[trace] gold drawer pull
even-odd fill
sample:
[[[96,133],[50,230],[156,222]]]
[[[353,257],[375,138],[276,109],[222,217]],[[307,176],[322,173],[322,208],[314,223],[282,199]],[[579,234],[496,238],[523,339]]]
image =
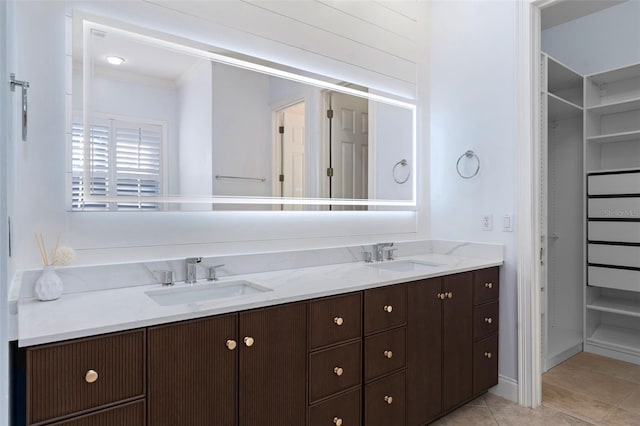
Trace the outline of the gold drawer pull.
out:
[[[393,356],[393,352],[390,350],[385,350],[384,352],[384,356],[389,359],[391,359]]]
[[[94,370],[88,370],[86,373],[85,377],[85,381],[88,383],[93,383],[97,381],[98,377],[98,373]]]
[[[342,419],[338,417],[334,417],[333,419],[333,423],[337,426],[342,426],[343,422],[343,420]]]
[[[444,296],[446,295],[442,293],[438,293],[437,296],[438,299],[443,300],[444,300],[446,296]]]
[[[236,349],[237,345],[237,342],[234,340],[230,339],[226,341],[225,346],[226,346],[228,350],[232,351]]]
[[[489,359],[492,357],[492,353],[490,352],[486,352],[485,351],[484,356]]]
[[[485,288],[490,289],[492,289],[493,285],[491,282],[487,282],[484,284]]]
[[[448,292],[446,295],[448,299],[452,299],[453,298],[453,294],[452,292]]]
[[[343,368],[335,366],[333,372],[338,376],[342,376],[344,372]]]
[[[253,346],[254,342],[254,338],[248,336],[244,338],[244,342],[247,347],[249,347]]]
[[[390,313],[394,310],[393,309],[392,305],[385,305],[383,308],[385,312]]]
[[[484,320],[486,323],[491,324],[492,324],[493,321],[491,317],[485,317]]]
[[[335,317],[334,320],[333,320],[336,325],[339,326],[343,325],[344,321],[345,320],[341,317]]]
[[[392,405],[393,400],[392,396],[385,396],[384,399],[385,402],[390,405],[391,403]]]

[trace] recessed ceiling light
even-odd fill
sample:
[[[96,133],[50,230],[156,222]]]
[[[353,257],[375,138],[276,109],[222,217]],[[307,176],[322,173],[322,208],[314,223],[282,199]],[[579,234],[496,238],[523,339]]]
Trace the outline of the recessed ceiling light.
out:
[[[120,65],[125,62],[125,59],[121,57],[117,56],[107,56],[106,59],[109,64],[116,65]]]

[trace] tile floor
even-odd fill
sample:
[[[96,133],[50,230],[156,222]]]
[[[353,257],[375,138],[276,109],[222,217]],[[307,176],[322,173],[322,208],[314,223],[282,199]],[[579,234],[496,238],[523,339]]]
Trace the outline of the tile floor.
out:
[[[491,394],[485,394],[438,421],[434,425],[482,426],[487,425],[512,426],[528,425],[537,426],[576,426],[580,425],[611,426],[640,426],[640,366],[586,353],[580,353],[543,375],[543,405],[535,409],[526,408]]]

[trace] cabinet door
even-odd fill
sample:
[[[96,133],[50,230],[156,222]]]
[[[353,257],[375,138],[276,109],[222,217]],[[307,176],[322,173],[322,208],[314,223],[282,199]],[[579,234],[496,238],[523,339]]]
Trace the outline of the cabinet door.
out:
[[[240,364],[239,391],[240,397],[239,426],[256,426],[306,425],[307,394],[306,390],[307,368],[307,348],[306,303],[296,303],[287,305],[239,313],[240,341]]]
[[[472,396],[472,378],[473,326],[472,322],[473,312],[472,272],[444,277],[443,282],[443,293],[447,295],[442,303],[443,309],[443,375],[442,380],[443,410],[447,410],[453,407]]]
[[[438,415],[442,409],[441,385],[442,381],[442,301],[437,297],[441,292],[442,278],[435,278],[411,283],[408,287],[407,361],[407,393],[408,406],[407,418],[409,426],[416,426],[424,424]]]
[[[222,316],[149,328],[148,333],[148,405],[150,426],[167,425],[200,425],[235,426],[237,422],[237,375],[238,351],[233,344],[237,338],[237,314]]]

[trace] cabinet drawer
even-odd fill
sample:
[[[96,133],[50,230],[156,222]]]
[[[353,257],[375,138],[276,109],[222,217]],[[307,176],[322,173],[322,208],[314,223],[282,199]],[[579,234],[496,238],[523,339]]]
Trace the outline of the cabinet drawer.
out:
[[[497,267],[474,271],[474,304],[482,304],[486,302],[499,299],[499,268]]]
[[[473,394],[476,395],[487,390],[498,383],[498,336],[494,335],[486,339],[474,343],[473,358]]]
[[[369,334],[395,327],[406,324],[407,313],[406,312],[406,285],[399,284],[391,286],[368,290],[364,291],[364,328],[365,334]]]
[[[629,173],[590,175],[587,177],[588,189],[588,195],[599,195],[622,194],[640,194],[640,172],[631,172]]]
[[[134,331],[31,348],[27,349],[27,423],[32,424],[42,422],[107,404],[145,395],[145,330]]]
[[[474,340],[478,340],[497,332],[498,330],[498,315],[499,311],[498,306],[498,301],[488,303],[481,305],[474,306],[474,317],[473,332]]]
[[[598,287],[602,287],[629,291],[640,292],[640,270],[635,270],[611,268],[588,266],[588,285]]]
[[[361,393],[359,388],[311,407],[309,410],[309,426],[335,426],[340,423],[343,426],[358,426],[362,424],[361,417],[362,410]]]
[[[365,355],[364,359],[365,381],[371,380],[382,375],[404,367],[406,364],[406,327],[397,329],[370,336],[365,339]]]
[[[406,402],[405,391],[406,387],[405,378],[405,373],[401,372],[369,384],[365,385],[365,405],[364,424],[367,426],[375,426],[404,425],[406,422]]]
[[[111,426],[115,425],[122,426],[143,426],[146,424],[145,411],[145,401],[143,399],[131,403],[120,405],[86,415],[77,417],[64,421],[51,424],[49,426]]]
[[[311,403],[325,397],[329,396],[336,392],[350,388],[361,384],[362,371],[361,364],[362,351],[361,350],[361,341],[355,342],[324,350],[313,353],[309,356],[309,398]]]
[[[310,302],[309,307],[309,346],[311,350],[353,339],[360,337],[362,330],[362,311],[361,292],[357,293],[327,298]]]

